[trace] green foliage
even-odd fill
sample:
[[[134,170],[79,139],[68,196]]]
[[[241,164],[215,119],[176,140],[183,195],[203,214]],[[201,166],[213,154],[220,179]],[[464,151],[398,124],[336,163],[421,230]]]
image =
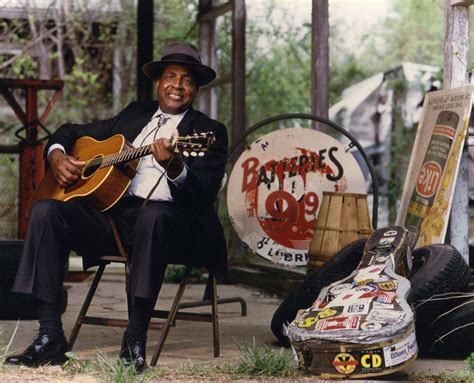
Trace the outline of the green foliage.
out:
[[[77,355],[72,352],[67,352],[66,355],[69,359],[60,367],[69,374],[73,375],[81,373],[90,373],[94,371],[94,366],[92,362],[93,361],[80,359]]]
[[[465,362],[471,370],[474,370],[474,353],[473,351],[470,355],[469,354],[465,360]]]
[[[197,0],[175,0],[171,1],[161,0],[154,0],[155,19],[154,24],[154,57],[159,58],[163,51],[164,46],[171,41],[187,41],[195,44],[197,33]]]
[[[330,77],[329,100],[330,105],[332,105],[339,101],[342,93],[346,88],[369,77],[370,72],[363,65],[360,61],[355,58],[352,54],[351,56],[338,60],[334,59],[330,68]]]
[[[18,156],[11,155],[0,155],[0,169],[2,181],[0,184],[0,238],[16,238],[17,232],[17,215],[18,197],[17,199],[19,177],[18,173],[19,165]]]
[[[414,0],[394,0],[388,17],[384,19],[368,33],[360,58],[366,65],[379,71],[387,69],[401,62],[406,61],[423,64],[442,66],[443,60],[443,18],[444,0],[428,0],[424,1]]]
[[[263,346],[256,346],[255,337],[251,346],[244,344],[241,348],[241,359],[237,364],[235,371],[241,374],[259,376],[263,375],[282,376],[287,376],[297,371],[298,367],[297,363],[290,352],[282,348],[276,351],[265,345]]]
[[[165,372],[162,368],[145,369],[144,373],[138,373],[134,365],[128,365],[122,360],[115,357],[111,358],[103,352],[99,351],[94,360],[84,360],[80,358],[75,354],[71,352],[66,353],[69,359],[62,367],[66,373],[73,376],[79,374],[88,374],[92,376],[98,377],[99,381],[103,382],[120,383],[139,383],[149,381],[153,377],[163,376]]]
[[[83,111],[87,109],[89,111],[88,116],[93,118],[98,116],[94,116],[99,97],[99,91],[100,85],[98,81],[99,74],[94,71],[86,69],[84,64],[86,60],[83,58],[76,58],[76,62],[71,72],[65,76],[65,99],[67,102],[69,107],[78,110]]]
[[[26,79],[35,78],[37,73],[38,65],[34,58],[27,54],[24,54],[19,56],[14,62],[11,69],[14,76],[19,79]]]

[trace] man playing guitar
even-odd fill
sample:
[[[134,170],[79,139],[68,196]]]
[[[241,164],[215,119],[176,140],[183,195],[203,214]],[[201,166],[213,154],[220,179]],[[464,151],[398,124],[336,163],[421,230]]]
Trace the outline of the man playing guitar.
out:
[[[83,181],[85,162],[70,155],[77,140],[86,136],[101,141],[121,133],[135,147],[149,145],[152,155],[142,157],[135,176],[116,202],[104,212],[80,200],[39,199],[32,204],[29,214],[29,228],[13,291],[34,295],[37,306],[39,318],[39,333],[33,342],[22,354],[8,357],[6,363],[33,367],[45,364],[63,363],[66,359],[67,345],[61,323],[60,300],[65,263],[72,249],[83,257],[84,269],[98,264],[98,256],[116,251],[114,236],[108,216],[113,218],[123,243],[128,246],[132,262],[131,290],[133,303],[130,320],[124,334],[120,356],[125,362],[134,364],[139,371],[147,365],[145,351],[147,329],[168,263],[205,265],[216,277],[225,273],[227,265],[226,247],[222,229],[214,208],[214,203],[224,175],[227,153],[227,132],[224,125],[193,109],[192,105],[198,93],[199,87],[212,81],[216,75],[215,71],[202,63],[197,48],[188,43],[176,42],[167,46],[161,59],[144,65],[143,72],[156,82],[157,102],[133,102],[113,118],[87,124],[63,124],[51,137],[45,150],[50,172],[60,187],[68,189]],[[215,139],[205,156],[182,156],[176,153],[170,139],[176,135],[204,134],[211,131]]]

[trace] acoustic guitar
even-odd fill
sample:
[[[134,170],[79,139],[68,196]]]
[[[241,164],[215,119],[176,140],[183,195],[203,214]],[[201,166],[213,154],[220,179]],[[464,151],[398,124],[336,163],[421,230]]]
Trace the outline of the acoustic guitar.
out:
[[[82,137],[77,140],[70,155],[81,161],[86,162],[79,180],[66,188],[59,186],[50,168],[47,169],[31,200],[30,205],[37,200],[52,199],[64,201],[79,200],[102,211],[109,209],[118,201],[125,192],[136,173],[141,157],[151,154],[151,144],[135,148],[127,141],[123,135],[118,134],[102,141],[98,141],[90,137]],[[215,140],[214,133],[208,132],[206,133],[175,137],[172,141],[176,153],[181,153],[185,156],[203,156],[209,147]]]

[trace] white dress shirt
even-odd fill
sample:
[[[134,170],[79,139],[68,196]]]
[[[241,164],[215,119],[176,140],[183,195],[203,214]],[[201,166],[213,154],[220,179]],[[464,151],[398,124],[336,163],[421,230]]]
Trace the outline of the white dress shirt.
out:
[[[142,157],[136,174],[131,183],[125,195],[146,198],[153,187],[154,187],[160,176],[165,171],[163,167],[159,165],[152,155]],[[162,113],[159,107],[149,122],[143,129],[133,142],[133,147],[139,147],[150,144],[158,138],[166,138],[170,139],[177,134],[177,127],[187,111],[176,115],[164,114],[169,119],[157,130],[159,115]],[[162,201],[173,201],[168,184],[164,178],[163,178],[151,196],[149,200]],[[184,181],[187,174],[187,169],[184,165],[182,173],[174,179],[168,179],[179,187]]]
[[[146,198],[160,177],[165,171],[163,167],[157,163],[152,154],[141,158],[136,174],[124,195]],[[176,115],[164,114],[167,118],[166,122],[158,129],[159,115],[162,113],[159,107],[150,120],[133,142],[133,147],[139,147],[150,144],[158,138],[166,138],[170,139],[177,134],[177,127],[187,111]],[[173,201],[168,183],[163,177],[150,198],[150,200],[161,201]],[[187,169],[184,165],[182,172],[174,179],[167,178],[177,186],[182,185],[187,175]],[[59,149],[65,152],[64,147],[59,144],[53,144],[48,151],[48,156],[55,149]]]

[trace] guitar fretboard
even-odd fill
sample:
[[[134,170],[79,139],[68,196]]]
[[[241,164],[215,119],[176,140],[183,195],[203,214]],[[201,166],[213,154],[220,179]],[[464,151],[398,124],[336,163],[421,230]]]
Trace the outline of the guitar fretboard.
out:
[[[100,157],[95,158],[88,163],[87,167],[96,167],[103,168],[119,164],[143,157],[152,153],[151,148],[153,144],[149,144],[137,148],[133,148]],[[206,133],[199,135],[194,135],[182,137],[175,137],[173,140],[173,144],[176,152],[184,152],[185,155],[190,152],[195,156],[197,152],[202,156],[211,143],[214,142],[214,133]]]

